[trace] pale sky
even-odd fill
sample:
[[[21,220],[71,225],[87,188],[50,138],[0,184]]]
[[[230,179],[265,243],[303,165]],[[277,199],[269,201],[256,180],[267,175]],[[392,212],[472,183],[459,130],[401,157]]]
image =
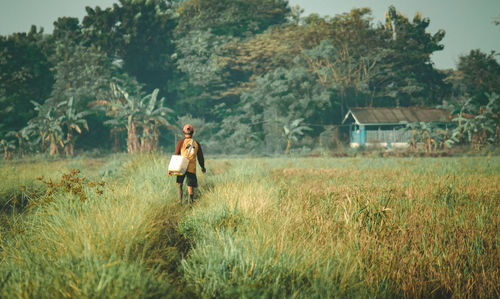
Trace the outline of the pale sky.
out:
[[[432,59],[436,67],[442,69],[455,67],[459,55],[467,54],[471,49],[480,49],[484,52],[496,51],[500,53],[500,27],[493,24],[493,19],[500,16],[500,0],[361,0],[289,0],[290,6],[300,5],[305,11],[303,16],[316,12],[322,16],[328,15],[332,16],[349,11],[353,8],[368,7],[372,9],[372,14],[375,23],[383,21],[385,12],[390,5],[394,5],[397,10],[412,18],[416,12],[420,12],[431,21],[428,31],[433,34],[443,28],[447,33],[442,43],[446,46],[444,50],[433,55]],[[0,35],[6,35],[16,32],[27,32],[32,24],[42,27],[47,34],[53,31],[53,22],[59,17],[65,16],[78,17],[80,21],[86,15],[85,6],[107,8],[119,0],[0,0]]]

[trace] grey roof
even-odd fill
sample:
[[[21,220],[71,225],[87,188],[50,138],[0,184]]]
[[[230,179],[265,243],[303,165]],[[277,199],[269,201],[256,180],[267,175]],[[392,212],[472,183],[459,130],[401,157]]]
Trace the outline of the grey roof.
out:
[[[358,124],[390,124],[406,122],[444,122],[449,121],[449,111],[444,109],[412,107],[388,108],[376,108],[370,107],[368,108],[351,108],[344,118],[344,123],[350,114]]]

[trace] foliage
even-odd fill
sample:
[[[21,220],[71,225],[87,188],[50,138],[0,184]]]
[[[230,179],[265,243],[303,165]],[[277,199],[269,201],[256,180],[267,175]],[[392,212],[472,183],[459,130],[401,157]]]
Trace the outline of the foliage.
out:
[[[58,103],[51,98],[49,98],[42,104],[32,101],[32,104],[36,107],[34,108],[39,114],[28,122],[27,126],[22,129],[22,135],[33,143],[40,146],[39,150],[42,154],[47,150],[46,142],[49,141],[49,151],[50,155],[55,155],[59,154],[59,146],[63,147],[63,131],[61,125],[62,125],[63,115],[60,115],[58,109],[67,103],[61,102]]]
[[[81,114],[79,128],[87,121],[87,128],[75,139],[79,129],[65,123],[62,127],[66,153],[72,155],[74,148],[119,151],[127,139],[129,152],[143,151],[148,152],[171,147],[173,122],[159,106],[150,111],[150,120],[147,116],[129,122],[126,112],[118,112],[118,106],[130,106],[124,110],[142,109],[141,115],[148,115],[146,103],[156,102],[175,111],[174,119],[189,115],[205,126],[203,141],[213,153],[230,153],[229,149],[223,145],[227,139],[232,142],[231,153],[263,152],[276,154],[286,148],[288,141],[282,134],[282,125],[302,117],[304,124],[319,128],[308,132],[300,142],[314,146],[323,130],[340,123],[349,107],[435,106],[445,100],[451,103],[467,97],[474,97],[474,104],[487,105],[484,92],[497,92],[496,53],[484,54],[477,50],[461,58],[457,70],[436,70],[429,57],[443,48],[444,31],[429,32],[430,20],[417,13],[411,20],[393,6],[388,7],[385,24],[374,24],[370,8],[359,8],[334,16],[302,15],[301,7],[290,8],[287,0],[218,1],[210,0],[165,1],[161,0],[121,0],[107,8],[88,7],[82,22],[73,17],[60,17],[54,23],[54,32],[44,35],[34,27],[28,32],[0,38],[0,133],[3,137],[10,131],[19,132],[36,115],[30,101],[41,103],[49,97],[55,104],[72,102],[73,108],[58,107],[56,117],[66,114],[72,109],[74,116]],[[3,139],[16,145],[19,155],[31,147],[23,134]],[[447,134],[439,134],[433,137],[438,148]],[[92,115],[86,112],[90,106],[99,107]],[[125,94],[138,105],[128,104]],[[37,145],[45,150],[45,140]],[[53,146],[53,155],[59,146]]]
[[[371,93],[369,86],[370,80],[378,70],[381,59],[384,52],[381,48],[381,34],[380,30],[371,26],[370,9],[354,9],[347,13],[325,20],[327,36],[315,47],[302,51],[302,56],[309,70],[315,74],[319,82],[335,91],[339,100],[340,106],[338,113],[339,120],[348,108],[354,106],[369,106]],[[323,22],[315,21],[320,24]]]
[[[484,53],[478,49],[474,50],[471,50],[469,54],[460,56],[458,61],[457,68],[458,76],[465,86],[465,90],[468,96],[472,98],[474,103],[480,105],[486,105],[489,100],[487,94],[492,93],[500,94],[500,64],[496,58],[497,54],[493,51],[488,54]]]
[[[12,152],[16,149],[15,142],[14,140],[10,139],[0,139],[0,145],[2,149],[3,153],[3,159],[6,160],[12,158]]]
[[[255,86],[255,81],[258,77],[263,76],[267,73],[284,66],[293,65],[293,60],[307,43],[306,39],[311,37],[307,33],[313,36],[313,32],[303,32],[306,30],[294,25],[289,25],[272,28],[251,38],[244,39],[238,38],[233,38],[217,50],[218,54],[214,60],[220,68],[219,74],[223,81],[227,82],[221,95],[223,96],[232,95],[238,95],[247,90]]]
[[[66,101],[72,97],[77,110],[83,110],[89,102],[94,100],[100,97],[104,89],[109,86],[110,79],[112,78],[112,67],[107,57],[103,55],[99,49],[94,47],[86,47],[80,44],[75,44],[69,40],[58,40],[56,44],[54,57],[55,63],[54,71],[55,73],[55,82],[52,89],[51,97],[58,101]]]
[[[285,150],[285,155],[289,154],[292,143],[298,141],[298,136],[303,135],[303,131],[308,130],[313,130],[309,127],[301,124],[304,120],[300,118],[294,120],[289,123],[285,124],[283,127],[284,135],[287,141],[287,146]]]
[[[378,82],[384,82],[382,91],[387,96],[394,99],[392,105],[400,106],[421,105],[435,105],[440,103],[434,100],[446,96],[449,92],[449,87],[443,81],[444,75],[433,68],[430,57],[434,52],[442,50],[444,46],[440,43],[445,35],[445,30],[438,30],[434,35],[426,32],[431,20],[417,13],[411,21],[394,7],[390,6],[386,15],[385,29],[389,52],[383,61],[386,66],[379,74]]]
[[[187,33],[176,41],[176,47],[177,51],[175,55],[177,68],[186,76],[176,87],[178,91],[179,95],[178,105],[180,109],[188,111],[191,109],[196,109],[203,115],[206,107],[203,107],[203,102],[208,98],[220,98],[222,93],[228,88],[232,80],[227,80],[222,74],[227,73],[219,61],[220,55],[220,48],[231,39],[230,37],[218,36],[212,33],[208,30],[203,31],[199,30],[194,30]]]
[[[144,96],[130,94],[117,84],[113,83],[111,85],[114,94],[114,98],[110,101],[103,101],[100,104],[104,105],[108,111],[108,115],[113,117],[104,123],[116,127],[125,127],[127,130],[127,152],[132,153],[141,151],[146,152],[156,151],[158,146],[159,129],[159,125],[168,126],[167,113],[173,112],[171,109],[164,106],[164,97],[158,101],[158,96],[159,90],[155,89],[151,94]]]
[[[59,154],[59,147],[63,147],[65,151],[66,155],[74,155],[74,150],[75,132],[81,134],[83,129],[89,130],[86,118],[91,113],[88,109],[77,113],[73,97],[66,101],[57,101],[53,98],[48,98],[43,105],[36,102],[32,102],[38,115],[27,122],[29,123],[20,132],[12,132],[17,138],[21,153],[34,146],[39,146],[39,152],[44,153],[46,149],[46,142],[49,141],[49,151],[50,155],[55,155]]]
[[[168,91],[168,83],[174,74],[174,62],[171,57],[175,50],[173,34],[176,23],[171,1],[156,0],[148,1],[142,0],[138,1],[126,0],[120,0],[118,4],[114,4],[112,8],[105,9],[86,7],[87,14],[82,20],[82,31],[84,35],[85,45],[94,45],[105,51],[109,57],[122,59],[123,63],[123,69],[129,74],[145,85],[147,90],[151,91],[155,88],[161,88],[164,92]]]
[[[74,154],[74,138],[75,140],[74,132],[81,134],[83,129],[89,130],[87,120],[84,118],[92,112],[89,110],[85,110],[80,112],[76,112],[76,106],[74,102],[74,98],[72,96],[66,103],[65,101],[66,107],[63,116],[61,120],[61,125],[66,128],[66,134],[65,147],[64,147],[66,155],[73,156]]]
[[[241,117],[245,118],[245,122],[249,127],[254,136],[258,138],[263,144],[266,151],[271,153],[281,152],[283,144],[281,138],[283,130],[282,125],[297,119],[303,119],[308,123],[321,124],[322,121],[328,119],[328,115],[334,103],[330,98],[328,91],[322,86],[316,83],[313,76],[305,68],[298,67],[289,70],[281,68],[276,69],[276,70],[256,79],[255,87],[243,93],[242,96]]]
[[[228,41],[228,38],[220,37],[213,34],[209,31],[197,31],[191,31],[177,41],[177,49],[179,52],[180,56],[177,61],[178,68],[185,73],[188,74],[189,81],[194,85],[199,85],[204,86],[208,85],[211,81],[215,80],[218,68],[214,58],[215,57],[219,47]]]
[[[452,121],[459,123],[452,133],[450,138],[447,142],[450,146],[456,144],[468,142],[472,148],[479,149],[483,148],[486,144],[495,144],[499,141],[500,123],[500,106],[499,95],[493,93],[487,96],[489,100],[488,104],[479,108],[472,103],[472,98],[468,99],[462,106],[459,113]]]
[[[104,181],[95,182],[87,180],[79,175],[81,171],[78,169],[72,169],[71,172],[62,175],[59,182],[53,182],[50,178],[45,181],[43,177],[36,178],[45,185],[45,191],[42,193],[36,189],[32,190],[28,196],[30,200],[27,206],[28,210],[35,207],[48,204],[54,201],[56,197],[63,198],[62,194],[67,194],[76,197],[73,199],[77,199],[82,203],[86,201],[88,196],[87,192],[95,192],[96,195],[102,195],[103,191],[102,187],[106,186]],[[22,189],[27,189],[23,185]]]
[[[53,43],[64,40],[69,41],[75,44],[81,44],[82,38],[81,25],[78,18],[72,17],[59,17],[54,23],[54,29],[50,38],[51,38]]]
[[[443,128],[443,124],[434,123],[430,122],[417,122],[413,123],[408,123],[405,128],[402,128],[403,132],[407,131],[411,131],[410,148],[416,151],[418,147],[417,144],[422,143],[425,152],[430,153],[439,149],[444,149],[450,145],[448,141],[449,136],[449,132],[448,128]]]
[[[290,13],[290,9],[287,1],[280,0],[276,1],[264,0],[238,0],[234,1],[226,0],[188,0],[182,2],[176,11],[179,13],[179,29],[182,31],[188,31],[204,29],[210,29],[215,35],[227,35],[239,37],[247,36],[262,32],[269,27],[274,25],[278,25],[286,22],[286,19]]]
[[[26,125],[27,121],[36,114],[31,105],[31,101],[41,102],[50,95],[53,78],[53,74],[50,69],[52,65],[48,60],[43,48],[44,39],[42,30],[38,31],[33,25],[28,33],[17,33],[5,37],[0,35],[0,119],[3,126],[0,130],[0,134],[4,134],[12,130],[19,130]]]

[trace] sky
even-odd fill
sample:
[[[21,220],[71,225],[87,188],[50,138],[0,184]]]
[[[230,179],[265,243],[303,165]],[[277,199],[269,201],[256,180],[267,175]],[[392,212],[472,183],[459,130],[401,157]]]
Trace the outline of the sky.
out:
[[[442,69],[455,68],[459,56],[468,54],[472,49],[480,49],[487,54],[491,51],[500,52],[500,27],[493,24],[494,18],[500,18],[500,0],[359,0],[289,0],[290,6],[298,5],[304,9],[303,17],[315,12],[322,16],[332,16],[347,12],[354,8],[368,7],[372,9],[372,16],[375,24],[384,20],[384,13],[390,5],[394,5],[396,9],[411,18],[418,12],[430,19],[429,33],[434,34],[441,28],[447,32],[442,44],[446,47],[442,51],[434,53],[431,58],[437,68]],[[28,32],[32,24],[44,28],[44,33],[51,33],[53,29],[53,22],[63,16],[78,17],[80,21],[86,15],[85,6],[107,8],[119,0],[0,0],[0,35],[7,35],[17,32]]]

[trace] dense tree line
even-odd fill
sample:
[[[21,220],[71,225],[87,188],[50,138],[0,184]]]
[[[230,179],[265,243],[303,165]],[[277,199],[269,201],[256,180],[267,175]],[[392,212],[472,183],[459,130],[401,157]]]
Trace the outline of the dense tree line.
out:
[[[315,14],[303,17],[299,7],[290,7],[287,0],[185,0],[181,1],[147,0],[119,0],[110,8],[87,7],[84,20],[68,17],[56,19],[52,34],[47,34],[33,26],[29,32],[0,37],[0,135],[5,155],[15,151],[73,155],[75,150],[149,152],[162,148],[171,151],[183,123],[193,122],[200,138],[210,153],[287,152],[298,136],[304,136],[302,144],[312,147],[329,126],[339,124],[349,107],[437,106],[446,103],[458,113],[469,106],[470,119],[498,106],[493,93],[500,93],[500,66],[494,52],[488,54],[475,49],[460,58],[456,70],[437,70],[432,63],[430,55],[443,49],[444,29],[434,33],[427,32],[430,20],[417,13],[411,20],[392,6],[387,9],[385,23],[374,24],[369,8],[362,8],[334,16],[321,17]],[[493,128],[498,128],[498,110],[492,110]],[[463,134],[455,135],[455,143],[461,143]],[[498,133],[486,133],[489,139]]]

